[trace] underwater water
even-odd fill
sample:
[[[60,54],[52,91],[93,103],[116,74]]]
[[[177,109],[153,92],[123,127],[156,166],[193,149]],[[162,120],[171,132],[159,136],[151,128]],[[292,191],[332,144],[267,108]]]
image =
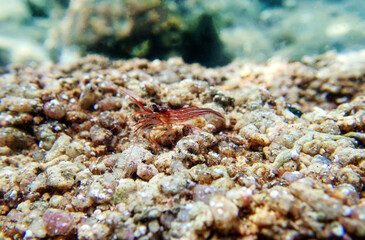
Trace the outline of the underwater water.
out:
[[[365,239],[365,40],[365,0],[200,0],[0,0],[0,239],[67,239],[94,240],[102,239],[246,239],[289,239]]]
[[[10,1],[0,0],[0,65],[4,66],[11,63],[43,62],[47,61],[60,62],[68,62],[73,61],[89,53],[101,54],[114,59],[126,59],[136,57],[151,59],[166,59],[172,56],[181,56],[188,63],[197,62],[209,67],[224,65],[237,58],[261,61],[277,56],[292,59],[299,59],[305,55],[314,55],[334,50],[338,52],[355,51],[363,48],[365,41],[365,23],[364,16],[365,2],[361,0],[235,0],[228,1],[220,0],[201,1],[191,0],[122,0],[107,0],[103,1],[91,0],[14,0]]]

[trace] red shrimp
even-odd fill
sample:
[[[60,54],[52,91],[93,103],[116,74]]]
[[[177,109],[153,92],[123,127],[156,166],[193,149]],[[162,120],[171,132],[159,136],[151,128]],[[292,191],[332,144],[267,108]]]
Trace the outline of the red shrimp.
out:
[[[181,123],[207,114],[211,114],[224,121],[225,121],[224,116],[220,113],[209,108],[201,108],[193,106],[190,106],[178,109],[172,109],[165,107],[163,107],[153,104],[150,109],[144,106],[133,96],[134,94],[128,90],[123,89],[123,93],[129,96],[134,103],[140,107],[141,111],[136,112],[131,116],[133,117],[137,115],[141,116],[138,121],[135,125],[135,131],[138,131],[138,137],[140,133],[146,130],[154,129],[160,127],[167,129],[165,134],[172,144],[175,145],[171,140],[166,133],[170,131],[174,125],[185,125]],[[188,126],[188,127],[196,128],[192,126]]]

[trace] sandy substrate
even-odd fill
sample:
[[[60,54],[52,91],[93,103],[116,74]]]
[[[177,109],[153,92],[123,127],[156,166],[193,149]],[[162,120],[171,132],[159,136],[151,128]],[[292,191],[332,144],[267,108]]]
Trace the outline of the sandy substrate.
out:
[[[166,61],[150,61],[144,60],[113,61],[97,56],[90,56],[72,65],[51,65],[13,66],[0,77],[0,196],[0,238],[17,239],[49,238],[68,239],[288,239],[314,238],[323,239],[365,237],[365,198],[364,189],[365,149],[365,83],[365,51],[340,55],[332,53],[316,57],[307,57],[301,62],[289,62],[279,59],[272,59],[262,64],[236,62],[221,68],[207,69],[199,65],[187,65],[177,58]],[[190,120],[182,125],[176,125],[168,132],[162,128],[138,131],[136,123],[144,120],[142,115],[131,115],[140,110],[121,89],[129,89],[148,110],[153,104],[174,109],[190,106],[211,109],[225,116],[225,121],[212,114]]]

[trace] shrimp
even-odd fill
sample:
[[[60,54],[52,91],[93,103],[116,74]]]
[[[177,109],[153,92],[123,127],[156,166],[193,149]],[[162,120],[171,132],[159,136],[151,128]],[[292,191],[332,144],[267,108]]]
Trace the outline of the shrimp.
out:
[[[171,130],[174,125],[181,125],[190,127],[195,129],[195,127],[182,124],[189,120],[208,114],[214,115],[216,117],[225,121],[224,116],[220,113],[209,108],[200,108],[195,106],[191,106],[185,107],[178,109],[171,109],[166,107],[162,107],[155,104],[151,105],[151,109],[144,106],[139,102],[132,92],[123,89],[123,93],[129,97],[142,110],[132,114],[132,117],[141,116],[138,121],[135,125],[135,129],[138,133],[137,138],[141,132],[158,128],[164,128],[168,130],[165,133],[165,134],[174,147],[175,145],[168,136],[167,133]]]

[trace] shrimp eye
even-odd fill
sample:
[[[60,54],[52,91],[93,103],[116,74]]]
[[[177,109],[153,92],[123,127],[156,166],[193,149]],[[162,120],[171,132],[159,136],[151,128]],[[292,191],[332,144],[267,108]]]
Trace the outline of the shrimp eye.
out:
[[[169,110],[165,107],[159,107],[158,111],[161,113],[165,113]]]
[[[155,104],[154,104],[150,107],[152,107],[153,112],[159,112],[160,111],[159,107]]]

